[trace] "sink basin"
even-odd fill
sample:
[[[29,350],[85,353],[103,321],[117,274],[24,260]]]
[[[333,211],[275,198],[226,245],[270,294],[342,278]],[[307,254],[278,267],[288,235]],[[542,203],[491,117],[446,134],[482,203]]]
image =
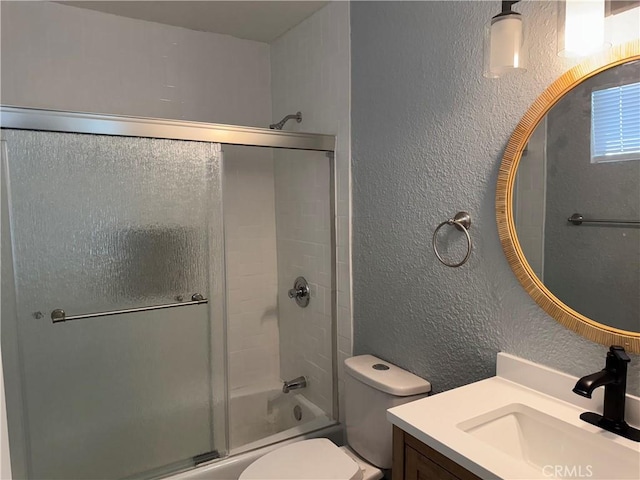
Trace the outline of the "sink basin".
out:
[[[640,444],[592,425],[580,419],[580,414],[586,411],[601,412],[603,408],[603,388],[598,389],[590,400],[571,392],[578,378],[504,353],[499,353],[497,359],[496,376],[388,409],[387,416],[392,423],[423,443],[449,458],[478,477],[485,479],[524,480],[553,478],[560,479],[574,478],[600,480],[640,479]],[[627,394],[626,401],[627,422],[637,428],[640,424],[640,398]]]
[[[524,462],[538,469],[548,478],[581,478],[638,479],[640,474],[639,454],[633,450],[614,443],[605,436],[585,434],[584,430],[523,404],[512,403],[462,422],[457,425],[459,429],[518,461]]]

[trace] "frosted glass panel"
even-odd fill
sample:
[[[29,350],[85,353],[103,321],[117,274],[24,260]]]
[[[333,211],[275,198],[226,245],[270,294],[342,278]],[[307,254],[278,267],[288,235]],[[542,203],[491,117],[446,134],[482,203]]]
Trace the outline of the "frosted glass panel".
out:
[[[180,295],[186,300],[196,291],[210,298],[219,298],[223,280],[212,286],[210,266],[219,264],[214,251],[221,248],[220,150],[218,145],[183,141],[59,133],[3,130],[7,145],[9,198],[16,285],[18,327],[28,453],[29,478],[118,478],[140,475],[170,465],[189,464],[189,458],[215,449],[212,427],[213,397],[210,304],[52,324],[49,314],[54,308],[63,308],[70,315],[175,302]]]
[[[11,187],[11,201],[18,295],[22,306],[48,314],[55,308],[64,308],[68,315],[172,301],[177,294],[187,295],[207,287],[207,245],[206,228],[208,184],[213,179],[212,144],[184,141],[24,131],[6,131]]]

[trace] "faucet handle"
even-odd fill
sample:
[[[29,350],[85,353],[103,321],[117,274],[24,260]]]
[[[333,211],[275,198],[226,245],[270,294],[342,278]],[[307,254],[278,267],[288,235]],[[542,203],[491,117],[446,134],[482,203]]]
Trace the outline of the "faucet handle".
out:
[[[614,356],[617,360],[624,362],[630,362],[630,358],[626,353],[623,347],[622,346],[618,346],[612,345],[610,348],[610,355]]]

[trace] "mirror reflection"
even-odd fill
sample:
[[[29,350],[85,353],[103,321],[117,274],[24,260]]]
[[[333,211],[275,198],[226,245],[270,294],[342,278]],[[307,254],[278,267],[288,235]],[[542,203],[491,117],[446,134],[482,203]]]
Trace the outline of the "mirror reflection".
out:
[[[609,68],[579,84],[563,97],[543,118],[531,136],[519,164],[514,187],[513,208],[518,240],[528,262],[537,276],[556,297],[572,309],[597,322],[626,331],[640,332],[640,60]],[[586,221],[580,224],[571,223],[568,218],[577,213]],[[601,220],[593,223],[586,220]]]

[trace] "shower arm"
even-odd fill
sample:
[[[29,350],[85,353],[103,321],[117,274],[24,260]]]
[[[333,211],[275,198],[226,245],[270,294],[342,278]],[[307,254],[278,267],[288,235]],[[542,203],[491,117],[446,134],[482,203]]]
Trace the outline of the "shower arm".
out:
[[[279,122],[269,125],[269,129],[281,130],[285,124],[288,120],[294,119],[298,122],[296,123],[301,123],[302,119],[302,115],[300,111],[299,111],[295,114],[291,114],[286,116]]]

